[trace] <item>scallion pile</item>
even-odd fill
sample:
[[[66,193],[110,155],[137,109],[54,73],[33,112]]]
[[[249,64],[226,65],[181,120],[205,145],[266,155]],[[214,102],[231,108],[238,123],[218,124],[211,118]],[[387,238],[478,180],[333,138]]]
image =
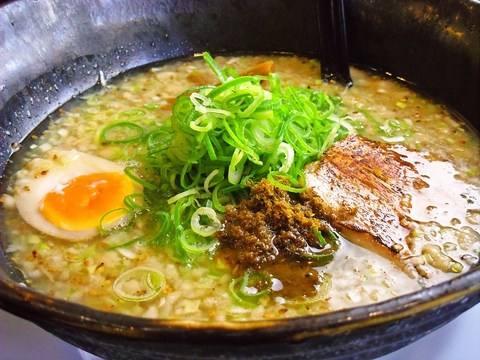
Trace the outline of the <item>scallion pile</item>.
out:
[[[282,84],[277,74],[240,76],[233,68],[220,69],[210,54],[204,52],[203,57],[220,81],[219,86],[201,86],[190,89],[179,95],[173,106],[171,117],[162,125],[148,130],[140,128],[135,122],[124,119],[105,128],[101,135],[103,141],[115,143],[136,142],[141,150],[133,161],[138,165],[126,167],[126,173],[143,186],[144,194],[134,194],[125,199],[127,206],[136,214],[147,213],[150,232],[119,246],[127,246],[137,241],[152,245],[162,245],[174,260],[187,263],[212,250],[216,242],[215,234],[221,225],[221,218],[227,204],[234,204],[239,195],[247,192],[247,184],[266,178],[275,185],[290,192],[301,192],[306,189],[305,176],[303,169],[306,164],[317,159],[330,145],[346,136],[353,129],[347,120],[339,116],[341,101],[322,92]]]

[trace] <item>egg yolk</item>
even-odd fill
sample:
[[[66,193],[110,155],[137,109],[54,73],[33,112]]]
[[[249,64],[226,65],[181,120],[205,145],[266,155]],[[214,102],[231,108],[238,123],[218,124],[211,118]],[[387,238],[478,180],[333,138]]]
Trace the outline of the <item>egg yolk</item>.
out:
[[[53,190],[46,195],[39,209],[41,214],[50,222],[59,228],[66,230],[73,231],[89,229],[99,227],[101,218],[108,212],[120,208],[125,208],[123,201],[125,196],[134,192],[134,187],[133,182],[127,175],[119,173],[112,172],[110,173],[94,173],[86,175],[82,175],[72,179],[64,186]],[[107,222],[119,221],[119,218],[109,218]]]

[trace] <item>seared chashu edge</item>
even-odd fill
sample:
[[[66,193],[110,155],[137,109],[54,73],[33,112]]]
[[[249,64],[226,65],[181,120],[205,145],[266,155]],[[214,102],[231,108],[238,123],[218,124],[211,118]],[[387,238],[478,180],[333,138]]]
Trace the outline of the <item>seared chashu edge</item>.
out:
[[[412,224],[417,221],[425,221],[425,219],[412,219],[412,206],[415,198],[422,190],[430,187],[430,177],[419,174],[415,165],[428,164],[430,161],[417,152],[408,150],[403,147],[388,145],[366,139],[357,135],[351,135],[333,145],[323,154],[321,159],[306,166],[305,171],[308,190],[301,196],[312,205],[317,214],[328,221],[350,241],[375,252],[391,260],[404,269],[408,258],[414,255],[415,249],[409,249],[406,238],[413,228]]]

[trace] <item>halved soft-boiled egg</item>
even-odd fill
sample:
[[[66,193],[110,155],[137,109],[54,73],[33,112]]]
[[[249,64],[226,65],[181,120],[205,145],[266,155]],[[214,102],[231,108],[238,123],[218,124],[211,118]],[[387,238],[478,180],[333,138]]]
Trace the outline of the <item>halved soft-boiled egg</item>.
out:
[[[125,208],[124,199],[126,195],[142,192],[142,187],[124,173],[124,167],[111,161],[92,155],[74,150],[66,151],[48,151],[44,157],[31,160],[17,173],[14,195],[19,213],[25,221],[42,232],[55,237],[72,240],[79,240],[91,238],[100,232],[100,223],[106,227],[113,226],[121,221],[127,212],[114,210]]]

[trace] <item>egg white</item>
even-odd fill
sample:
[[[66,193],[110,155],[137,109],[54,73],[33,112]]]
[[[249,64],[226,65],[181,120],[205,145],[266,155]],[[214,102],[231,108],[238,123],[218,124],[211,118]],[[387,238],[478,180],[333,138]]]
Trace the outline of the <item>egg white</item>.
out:
[[[99,227],[73,231],[61,229],[45,219],[39,211],[39,207],[47,194],[58,187],[62,187],[73,179],[81,175],[85,175],[102,172],[117,172],[123,174],[125,170],[123,166],[108,160],[92,155],[74,150],[64,151],[66,150],[52,150],[46,153],[44,157],[34,159],[25,165],[24,168],[17,173],[14,188],[14,196],[17,208],[19,213],[24,220],[32,226],[44,233],[55,237],[75,241],[91,238],[99,233]]]

